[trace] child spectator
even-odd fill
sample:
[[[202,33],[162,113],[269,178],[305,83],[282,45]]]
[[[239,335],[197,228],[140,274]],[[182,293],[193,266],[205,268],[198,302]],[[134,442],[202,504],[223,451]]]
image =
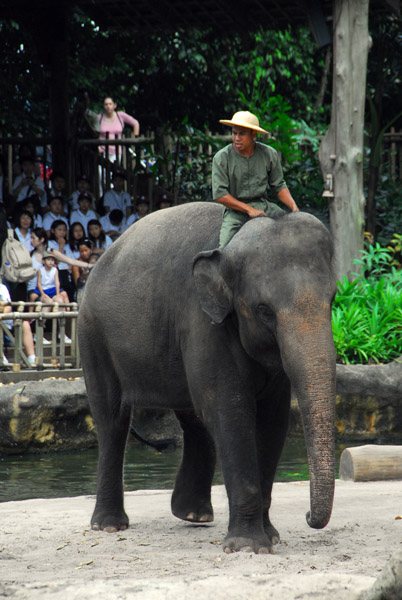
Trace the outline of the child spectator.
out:
[[[23,319],[22,324],[22,343],[29,362],[32,367],[34,367],[36,363],[36,359],[32,332],[28,321]],[[0,300],[6,302],[11,302],[10,294],[8,289],[4,284],[0,283]],[[12,319],[3,321],[3,322],[12,333],[14,328],[14,323]],[[4,306],[4,313],[12,312],[12,306]]]
[[[66,180],[64,176],[61,172],[55,171],[50,175],[51,187],[48,191],[48,206],[50,203],[50,199],[54,197],[58,197],[62,200],[63,208],[62,213],[64,217],[68,209],[68,200],[65,192],[66,186]]]
[[[87,226],[89,221],[93,219],[97,219],[97,215],[90,207],[92,204],[92,196],[89,192],[84,192],[78,197],[78,201],[79,209],[72,212],[70,216],[70,223],[80,222],[83,226],[87,236]]]
[[[100,250],[105,250],[111,246],[114,241],[103,231],[101,223],[97,219],[93,219],[88,222],[88,238],[92,241],[93,245],[93,253],[98,254]]]
[[[17,216],[16,221],[16,226],[14,232],[15,237],[22,243],[23,243],[30,253],[32,251],[31,240],[31,231],[33,220],[32,214],[26,210],[22,210]]]
[[[127,227],[126,220],[122,211],[118,209],[113,209],[107,214],[103,217],[100,218],[100,222],[105,233],[110,236],[113,241],[123,233]]]
[[[124,190],[124,183],[127,178],[123,170],[119,169],[115,169],[112,178],[113,189],[106,192],[104,196],[103,203],[105,214],[108,214],[111,210],[116,209],[121,210],[126,218],[130,215],[132,203],[129,193]]]
[[[164,192],[159,196],[157,201],[158,209],[163,209],[168,208],[172,206],[172,196],[166,192]]]
[[[49,199],[48,208],[50,209],[46,213],[43,218],[43,226],[49,237],[53,222],[60,220],[64,222],[67,230],[69,224],[67,218],[63,216],[63,198],[55,196]]]
[[[30,157],[23,157],[20,162],[22,173],[16,177],[13,186],[13,194],[17,202],[21,202],[30,196],[37,195],[40,201],[42,207],[46,207],[46,200],[45,187],[43,181],[39,176],[35,176],[35,165],[34,160]]]
[[[39,227],[33,229],[31,233],[31,245],[33,248],[31,255],[33,266],[37,272],[43,264],[43,257],[46,251],[47,235],[44,228]],[[34,302],[38,296],[34,291],[37,286],[37,275],[28,281],[27,282],[27,300],[30,302]],[[34,307],[29,307],[30,312],[34,312]]]
[[[87,268],[73,266],[72,275],[74,283],[77,289],[77,296],[76,300],[79,305],[82,294],[81,290],[85,287],[86,280],[88,276],[89,272],[89,267]],[[79,253],[79,260],[84,262],[89,263],[89,259],[92,254],[93,247],[93,243],[88,238],[84,238],[78,241]]]
[[[90,193],[91,187],[89,177],[85,174],[81,174],[77,179],[76,184],[77,188],[71,195],[69,200],[70,210],[74,211],[79,209],[78,199],[80,195],[86,192]],[[92,203],[92,197],[91,200]]]
[[[85,230],[83,226],[80,222],[75,222],[71,224],[69,232],[69,244],[72,254],[73,258],[78,259],[79,257],[79,249],[78,244],[79,240],[86,238]]]
[[[74,258],[72,251],[67,240],[68,231],[64,220],[59,219],[54,221],[51,226],[50,237],[48,244],[49,251],[57,250],[64,256],[68,258]],[[58,265],[58,268],[61,288],[66,292],[69,298],[73,298],[75,294],[75,286],[73,283],[71,273],[72,270],[69,264],[61,259]]]
[[[30,196],[21,202],[22,209],[28,211],[32,215],[33,219],[33,227],[43,227],[43,219],[41,213],[41,209],[39,199],[35,196]]]
[[[43,256],[43,265],[39,268],[37,278],[37,286],[31,294],[36,295],[36,298],[40,297],[41,301],[47,303],[51,302],[68,303],[69,301],[67,294],[60,289],[60,282],[57,268],[55,266],[55,258],[51,253],[46,251]]]
[[[142,195],[137,199],[136,206],[137,212],[130,215],[127,219],[127,227],[136,221],[144,217],[148,214],[149,210],[149,201],[146,196]]]

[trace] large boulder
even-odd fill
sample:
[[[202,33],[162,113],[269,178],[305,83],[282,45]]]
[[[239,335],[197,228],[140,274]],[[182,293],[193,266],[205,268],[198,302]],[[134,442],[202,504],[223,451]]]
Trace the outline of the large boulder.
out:
[[[92,418],[90,414],[84,381],[80,378],[75,380],[49,379],[41,381],[27,381],[0,387],[0,453],[15,454],[26,452],[36,452],[46,450],[65,450],[87,448],[96,445],[96,434]]]

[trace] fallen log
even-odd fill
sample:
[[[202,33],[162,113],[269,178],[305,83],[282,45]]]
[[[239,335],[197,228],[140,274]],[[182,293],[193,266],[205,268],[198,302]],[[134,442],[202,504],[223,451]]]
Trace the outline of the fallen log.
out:
[[[356,482],[363,481],[388,480],[402,480],[402,446],[396,445],[366,445],[344,449],[341,456],[339,473],[340,479],[348,480],[352,480]]]

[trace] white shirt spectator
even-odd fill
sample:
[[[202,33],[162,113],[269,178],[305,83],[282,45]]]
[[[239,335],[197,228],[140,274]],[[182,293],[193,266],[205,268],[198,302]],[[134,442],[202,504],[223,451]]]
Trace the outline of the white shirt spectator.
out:
[[[19,228],[20,227],[16,227],[14,231],[19,241],[24,244],[24,245],[28,250],[30,252],[34,249],[32,245],[31,244],[31,230],[28,230],[28,232],[26,236],[23,235]]]
[[[133,223],[137,221],[139,219],[139,215],[137,213],[133,213],[127,218],[126,223],[126,229]]]
[[[62,254],[70,258],[75,258],[77,257],[73,255],[73,253],[69,244],[65,244],[64,248],[63,249]],[[52,249],[60,250],[58,242],[55,240],[49,240],[47,246],[49,250]],[[70,265],[62,261],[58,261],[58,269],[59,271],[63,270],[67,270],[72,269]],[[79,257],[79,253],[78,251],[78,255]]]
[[[131,200],[129,193],[123,190],[119,193],[114,189],[106,192],[104,196],[104,202],[103,200],[104,207],[109,207],[110,211],[114,209],[118,209],[122,211],[125,216],[126,214],[126,209],[132,205]]]
[[[127,223],[125,217],[124,217],[119,225],[113,225],[110,220],[110,213],[108,213],[108,214],[100,218],[100,222],[102,226],[103,231],[107,232],[110,231],[115,231],[121,234],[125,231],[127,227]]]
[[[72,224],[76,222],[80,222],[83,226],[87,235],[88,235],[87,226],[88,222],[93,219],[97,219],[97,215],[96,214],[93,210],[89,209],[86,214],[82,213],[81,210],[77,209],[72,212],[70,216],[70,224]]]
[[[55,220],[59,220],[63,221],[66,225],[68,230],[69,224],[67,218],[63,216],[59,215],[55,215],[55,214],[49,211],[44,215],[43,220],[43,227],[46,231],[50,230],[52,225]]]
[[[20,202],[24,200],[28,197],[36,194],[32,187],[28,185],[22,187],[16,199],[17,202]],[[14,182],[13,187],[13,191],[18,187],[20,183],[26,176],[25,173],[17,176]],[[45,191],[44,183],[39,176],[35,178],[35,185],[44,191]],[[44,193],[40,199],[41,206],[44,207],[46,206],[47,202],[46,194]]]

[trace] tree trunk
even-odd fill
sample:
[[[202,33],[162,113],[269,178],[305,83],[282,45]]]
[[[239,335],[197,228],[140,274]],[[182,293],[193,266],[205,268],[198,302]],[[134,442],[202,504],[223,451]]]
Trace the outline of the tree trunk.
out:
[[[335,244],[338,279],[345,275],[349,276],[358,268],[352,264],[353,259],[359,256],[359,252],[363,247],[364,221],[363,169],[363,141],[367,59],[370,42],[368,27],[369,0],[334,0],[334,11],[333,54],[334,58],[332,111],[330,127],[321,143],[319,157],[324,180],[328,173],[332,175],[334,196],[329,202],[330,225]]]

